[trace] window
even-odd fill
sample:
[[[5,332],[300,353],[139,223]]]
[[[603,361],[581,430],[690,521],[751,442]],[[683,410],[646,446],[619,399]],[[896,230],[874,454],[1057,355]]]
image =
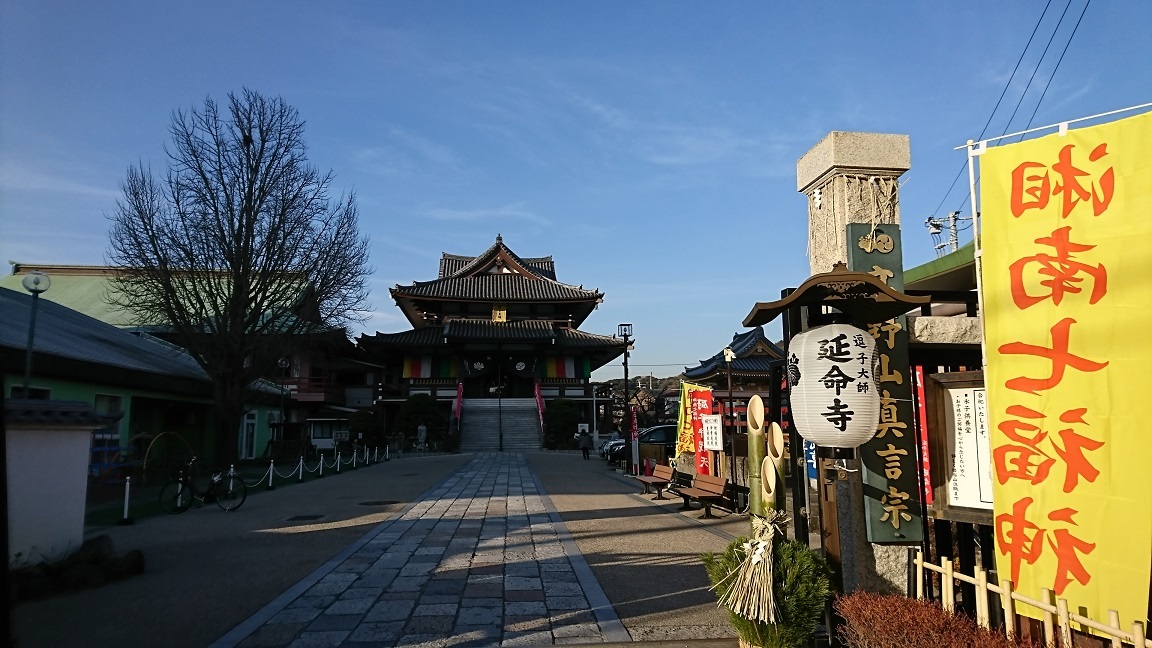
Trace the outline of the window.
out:
[[[121,415],[123,411],[122,404],[123,399],[120,395],[100,394],[94,394],[94,410],[97,415],[111,415],[116,416]],[[119,434],[121,419],[109,424],[106,429],[109,434],[118,438]]]
[[[33,400],[49,400],[51,397],[51,390],[46,388],[34,387],[28,387],[27,398]],[[15,399],[21,399],[25,398],[25,393],[23,387],[12,385],[10,392],[10,398]]]

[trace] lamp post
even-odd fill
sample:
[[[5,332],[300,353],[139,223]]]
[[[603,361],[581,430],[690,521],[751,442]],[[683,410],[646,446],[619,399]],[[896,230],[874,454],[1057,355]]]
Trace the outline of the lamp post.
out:
[[[636,430],[632,428],[631,423],[628,388],[629,384],[628,365],[630,338],[632,334],[632,323],[620,323],[618,327],[617,335],[622,338],[624,343],[623,366],[624,375],[623,386],[624,412],[623,425],[628,426],[629,436],[631,440],[632,452],[632,465],[634,471],[639,463],[639,451]]]
[[[735,440],[736,430],[733,400],[732,373],[732,363],[735,357],[735,354],[730,347],[725,347],[723,351],[723,356],[727,366],[727,375],[728,397],[726,409],[727,416],[729,423],[731,444],[729,453],[731,478],[734,485],[736,481],[735,476]]]
[[[32,296],[32,300],[27,341],[23,382],[22,393],[23,398],[29,398],[30,380],[34,335],[38,301],[39,295],[50,288],[51,282],[47,274],[40,271],[32,271],[23,278],[22,285]]]

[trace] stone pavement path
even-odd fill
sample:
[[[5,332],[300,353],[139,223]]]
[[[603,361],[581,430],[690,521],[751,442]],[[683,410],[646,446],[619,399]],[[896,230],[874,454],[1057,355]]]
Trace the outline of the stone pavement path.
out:
[[[407,646],[522,646],[631,640],[526,461],[520,453],[478,453],[471,462],[417,499],[398,516],[382,524],[215,643],[216,647]]]

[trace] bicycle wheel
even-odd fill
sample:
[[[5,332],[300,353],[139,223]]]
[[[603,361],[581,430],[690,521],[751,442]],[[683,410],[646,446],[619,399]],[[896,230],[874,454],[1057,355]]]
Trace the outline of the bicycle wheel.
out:
[[[193,501],[194,494],[191,488],[184,482],[180,480],[172,480],[166,484],[161,490],[159,496],[159,504],[161,509],[166,513],[175,514],[184,512],[190,507]]]
[[[246,501],[247,485],[236,475],[230,475],[224,474],[220,481],[214,484],[215,488],[216,502],[224,511],[233,511],[239,508]]]

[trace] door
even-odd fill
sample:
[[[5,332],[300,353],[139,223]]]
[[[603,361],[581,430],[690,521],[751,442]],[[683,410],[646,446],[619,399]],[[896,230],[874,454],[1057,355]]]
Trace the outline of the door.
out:
[[[257,421],[257,413],[253,411],[245,413],[240,436],[240,443],[239,456],[243,459],[254,459],[255,450]]]

